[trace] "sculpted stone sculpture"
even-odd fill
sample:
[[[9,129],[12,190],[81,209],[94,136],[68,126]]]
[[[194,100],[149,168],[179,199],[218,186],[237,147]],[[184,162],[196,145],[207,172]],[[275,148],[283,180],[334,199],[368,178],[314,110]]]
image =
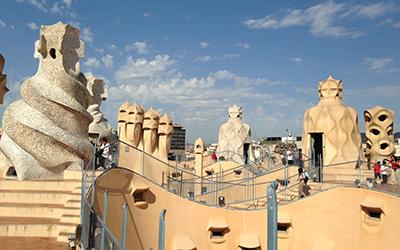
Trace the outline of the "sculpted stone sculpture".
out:
[[[107,141],[111,143],[113,140],[112,129],[107,119],[104,118],[104,114],[99,111],[100,106],[102,102],[108,98],[108,86],[104,84],[103,80],[95,78],[92,74],[87,77],[87,88],[91,97],[91,101],[88,109],[86,110],[93,116],[93,122],[89,126],[89,135],[95,138],[97,137],[99,141],[103,138],[107,138]]]
[[[319,100],[320,100],[317,106],[312,107],[305,112],[304,119],[302,142],[302,149],[304,154],[308,155],[314,152],[316,160],[322,159],[324,165],[348,162],[349,161],[356,161],[359,157],[359,150],[362,146],[361,135],[359,129],[357,114],[355,110],[343,104],[342,99],[342,81],[335,80],[330,75],[327,80],[318,83]],[[361,153],[362,160],[364,158]]]
[[[156,111],[151,107],[149,110],[144,113],[143,134],[144,146],[145,152],[149,154],[153,154],[155,152],[158,142],[158,138],[157,133],[159,122],[159,117]]]
[[[220,128],[219,134],[217,151],[216,153],[219,160],[226,160],[231,159],[241,164],[245,164],[247,162],[255,160],[251,145],[251,131],[250,126],[242,121],[242,108],[235,105],[229,108],[229,119],[227,123],[223,124]]]
[[[168,162],[168,153],[170,152],[172,136],[174,131],[173,127],[172,120],[168,115],[166,112],[165,115],[161,117],[159,121],[158,132],[158,136],[159,140],[158,145],[159,143],[158,150],[158,158],[164,162]]]
[[[395,152],[393,131],[394,111],[380,107],[379,105],[374,108],[369,110],[364,111],[364,115],[366,132],[366,143],[367,147],[366,152],[369,158],[369,161],[374,163],[377,161],[381,161],[381,163],[383,159],[389,159]]]
[[[2,74],[4,68],[4,64],[5,62],[4,58],[0,53],[0,104],[3,104],[4,96],[9,90],[6,86],[7,75]]]
[[[172,134],[173,134],[173,126],[172,119],[166,114],[163,116],[151,107],[149,110],[139,106],[136,102],[132,106],[128,101],[120,106],[118,117],[118,128],[120,140],[131,146],[120,144],[126,148],[123,150],[119,150],[118,165],[131,169],[146,176],[151,178],[162,185],[166,184],[166,178],[170,171],[168,164],[168,155],[170,151]],[[142,155],[143,150],[148,155]],[[159,162],[162,160],[165,164]]]
[[[88,162],[90,157],[93,152],[93,148],[88,139],[88,127],[92,120],[92,116],[87,111],[90,101],[90,97],[86,87],[86,78],[80,71],[79,58],[84,57],[84,43],[79,40],[80,30],[60,22],[54,25],[41,27],[40,40],[35,43],[35,51],[34,56],[39,59],[39,66],[37,74],[24,82],[21,87],[21,93],[22,99],[11,104],[4,113],[3,120],[3,133],[0,144],[2,151],[15,169],[20,180],[29,179],[54,179],[63,177],[63,171],[67,169],[76,170],[81,169],[82,159]]]

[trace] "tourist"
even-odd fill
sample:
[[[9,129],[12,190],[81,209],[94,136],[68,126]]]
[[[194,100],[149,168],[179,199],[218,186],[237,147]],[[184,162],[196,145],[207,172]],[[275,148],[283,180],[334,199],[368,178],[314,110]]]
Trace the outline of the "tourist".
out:
[[[101,170],[105,169],[105,160],[108,159],[109,155],[109,150],[110,146],[106,138],[103,138],[102,140],[102,144],[96,148],[99,149],[99,154],[101,154],[101,156],[99,158],[99,166],[101,166],[97,169]]]
[[[383,164],[381,166],[381,171],[383,182],[382,180],[381,184],[386,184],[387,182],[387,169],[389,169],[388,162],[385,160],[383,160]]]
[[[215,163],[216,161],[216,155],[215,150],[212,155],[212,162]]]
[[[293,165],[294,163],[294,156],[293,152],[292,147],[288,147],[290,148],[287,150],[287,157],[288,165]]]
[[[395,182],[397,178],[397,180],[400,186],[400,170],[398,170],[400,167],[400,163],[399,165],[397,157],[393,155],[391,158],[391,160],[389,161],[392,167],[391,180],[390,185],[394,185],[394,181]]]
[[[305,190],[306,184],[306,177],[305,172],[304,174],[302,167],[298,168],[298,178],[297,180],[299,181],[298,194],[298,198],[301,198],[306,196]]]
[[[381,174],[381,170],[380,161],[377,161],[377,163],[373,165],[374,172],[374,176],[375,184],[379,184],[377,182],[378,177],[381,181],[382,179]]]

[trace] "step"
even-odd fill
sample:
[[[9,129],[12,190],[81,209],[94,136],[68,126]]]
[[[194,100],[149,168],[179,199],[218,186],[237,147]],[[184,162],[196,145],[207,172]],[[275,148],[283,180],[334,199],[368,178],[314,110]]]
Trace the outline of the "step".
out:
[[[0,181],[0,189],[3,190],[54,190],[67,191],[71,191],[76,187],[81,186],[81,180],[76,180],[48,181],[44,180],[38,181],[24,181],[4,179]]]
[[[56,237],[22,237],[6,236],[8,237],[2,236],[4,237],[0,237],[0,249],[15,250],[39,249],[64,250],[68,249],[68,243],[64,242],[58,242]]]
[[[58,219],[47,218],[41,217],[37,218],[31,217],[0,217],[0,236],[13,236],[36,237],[57,237],[60,231],[69,231],[74,232],[76,224],[72,223],[63,223]]]
[[[65,214],[61,216],[60,222],[65,223],[70,223],[79,224],[80,222],[80,214]]]
[[[80,194],[75,194],[70,191],[59,191],[37,190],[0,190],[0,202],[12,202],[19,203],[17,202],[30,203],[41,203],[60,204],[64,204],[66,200],[76,199],[80,199]]]
[[[75,232],[76,231],[70,232],[65,232],[61,231],[57,236],[57,241],[60,242],[64,242],[66,243],[70,241],[68,239],[70,234],[74,234]]]
[[[34,217],[36,216],[50,218],[59,218],[63,215],[80,215],[80,207],[66,207],[61,204],[44,204],[20,203],[2,202],[0,205],[0,216],[4,216],[6,215],[10,216],[27,217]]]

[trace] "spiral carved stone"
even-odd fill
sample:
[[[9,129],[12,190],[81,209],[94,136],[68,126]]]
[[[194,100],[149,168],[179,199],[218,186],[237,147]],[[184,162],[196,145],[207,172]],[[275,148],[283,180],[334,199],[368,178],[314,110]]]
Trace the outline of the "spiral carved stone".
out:
[[[0,144],[2,151],[15,169],[20,180],[29,179],[57,179],[63,177],[63,171],[67,169],[74,170],[81,169],[82,159],[87,163],[92,153],[93,149],[88,140],[88,127],[93,118],[86,110],[89,105],[90,97],[86,87],[86,78],[80,71],[79,58],[84,57],[84,43],[79,40],[79,30],[60,22],[54,25],[41,27],[40,40],[35,43],[35,57],[39,59],[39,67],[36,75],[25,81],[21,87],[21,93],[22,99],[11,104],[4,113],[3,120],[3,133]]]

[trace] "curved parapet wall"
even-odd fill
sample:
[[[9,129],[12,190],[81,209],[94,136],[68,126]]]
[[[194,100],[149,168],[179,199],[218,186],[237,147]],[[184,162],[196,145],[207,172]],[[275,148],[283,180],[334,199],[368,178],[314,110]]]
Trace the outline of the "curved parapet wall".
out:
[[[247,248],[258,249],[267,249],[267,239],[268,231],[267,210],[245,210],[229,209],[211,206],[181,197],[128,170],[118,168],[109,170],[99,177],[95,184],[94,209],[98,215],[103,215],[103,205],[104,193],[108,189],[108,198],[106,223],[117,238],[121,240],[122,216],[122,206],[127,203],[127,234],[126,249],[157,249],[159,234],[159,215],[165,208],[165,249],[243,249]],[[278,208],[278,245],[280,250],[293,249],[400,249],[400,242],[393,240],[397,236],[400,214],[396,212],[400,204],[400,199],[392,195],[372,190],[352,187],[340,187],[310,196]],[[87,199],[91,200],[91,193]]]
[[[388,159],[395,153],[394,140],[393,127],[394,115],[394,111],[380,107],[379,105],[374,108],[369,110],[364,111],[364,115],[366,131],[367,147],[367,153],[370,162],[382,161],[384,159]]]
[[[92,116],[85,110],[89,107],[90,97],[86,87],[86,78],[80,71],[79,58],[84,57],[84,43],[79,40],[79,30],[60,22],[54,25],[41,27],[40,40],[36,42],[34,56],[39,59],[39,66],[37,74],[25,81],[21,87],[21,93],[22,99],[11,104],[4,113],[3,120],[3,134],[0,144],[2,151],[12,164],[16,171],[19,179],[54,179],[63,177],[63,171],[67,169],[72,170],[81,168],[83,158],[87,163],[93,150],[88,138],[88,126],[92,120]]]

